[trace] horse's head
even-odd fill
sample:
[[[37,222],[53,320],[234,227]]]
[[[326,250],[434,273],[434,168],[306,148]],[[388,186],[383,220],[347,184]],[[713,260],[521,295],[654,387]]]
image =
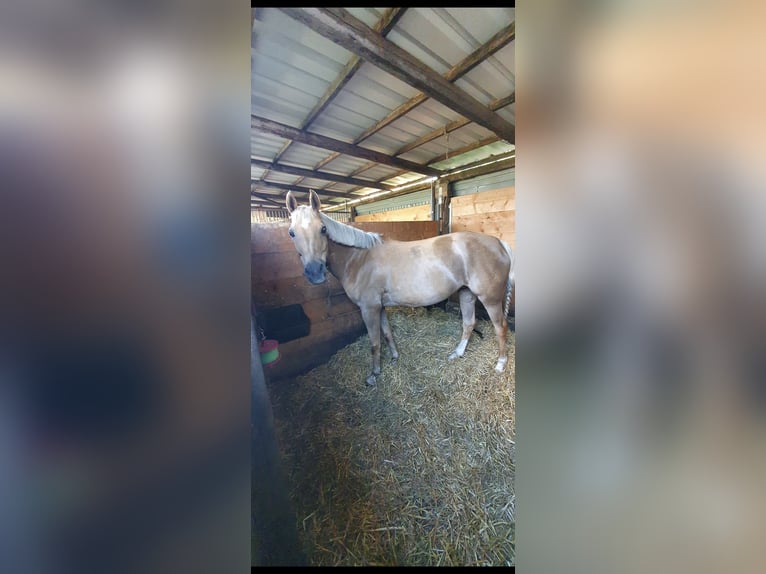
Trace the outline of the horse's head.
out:
[[[319,215],[320,201],[317,194],[311,189],[309,200],[309,205],[299,206],[292,192],[288,192],[286,198],[286,207],[291,216],[291,223],[289,231],[304,266],[304,274],[311,284],[322,284],[326,279],[326,262],[328,246],[327,230]]]

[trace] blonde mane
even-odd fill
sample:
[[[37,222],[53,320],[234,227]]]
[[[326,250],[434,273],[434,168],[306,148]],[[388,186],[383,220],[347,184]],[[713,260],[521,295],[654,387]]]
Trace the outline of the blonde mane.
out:
[[[381,234],[372,232],[366,232],[337,221],[320,212],[320,217],[327,230],[328,237],[335,242],[343,245],[367,249],[383,242]]]

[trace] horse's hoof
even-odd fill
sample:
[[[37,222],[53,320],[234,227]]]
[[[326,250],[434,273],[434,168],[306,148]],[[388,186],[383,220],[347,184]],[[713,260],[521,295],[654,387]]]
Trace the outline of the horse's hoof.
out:
[[[449,359],[450,361],[460,357],[456,352],[452,352],[448,357],[448,361]]]
[[[394,357],[392,357],[391,362],[394,365],[398,363],[398,356]]]
[[[507,359],[503,360],[504,359],[499,359],[501,360],[498,360],[495,367],[495,371],[499,373],[503,372],[506,365]]]
[[[365,380],[366,384],[372,386],[376,385],[376,377],[375,375],[371,375]]]

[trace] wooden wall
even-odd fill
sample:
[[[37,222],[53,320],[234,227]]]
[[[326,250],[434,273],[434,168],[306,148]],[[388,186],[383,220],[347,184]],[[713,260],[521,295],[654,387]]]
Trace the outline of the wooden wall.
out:
[[[473,231],[482,232],[499,238],[507,242],[515,251],[515,187],[507,187],[498,189],[461,196],[452,197],[450,201],[451,215],[451,231]],[[511,299],[512,316],[515,316],[515,289]],[[450,301],[457,302],[458,298],[456,294],[450,297]],[[477,302],[477,309],[481,305]]]
[[[431,206],[428,204],[418,206],[357,216],[355,221],[360,222],[395,221],[401,222],[416,221],[431,221]]]
[[[476,231],[495,236],[507,242],[515,250],[515,187],[510,187],[450,198],[450,202],[452,219],[450,231]]]
[[[253,224],[251,238],[252,268],[252,297],[257,310],[298,303],[302,306],[311,323],[309,335],[280,345],[281,360],[274,367],[264,369],[268,378],[277,379],[291,376],[307,370],[327,360],[331,354],[366,331],[358,308],[346,296],[339,282],[329,272],[327,281],[320,285],[312,285],[305,279],[299,257],[288,234],[289,223]],[[438,236],[438,223],[429,221],[413,221],[409,222],[365,222],[351,224],[362,229],[381,233],[387,238],[406,241]]]

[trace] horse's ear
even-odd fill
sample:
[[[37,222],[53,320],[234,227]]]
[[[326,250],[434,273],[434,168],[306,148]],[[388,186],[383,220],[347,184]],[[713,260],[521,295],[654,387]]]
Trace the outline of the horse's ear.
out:
[[[310,190],[309,199],[310,206],[315,210],[319,211],[321,204],[319,197],[314,190]]]
[[[292,213],[298,206],[297,201],[293,195],[292,191],[288,191],[286,198],[286,206],[288,213]]]

